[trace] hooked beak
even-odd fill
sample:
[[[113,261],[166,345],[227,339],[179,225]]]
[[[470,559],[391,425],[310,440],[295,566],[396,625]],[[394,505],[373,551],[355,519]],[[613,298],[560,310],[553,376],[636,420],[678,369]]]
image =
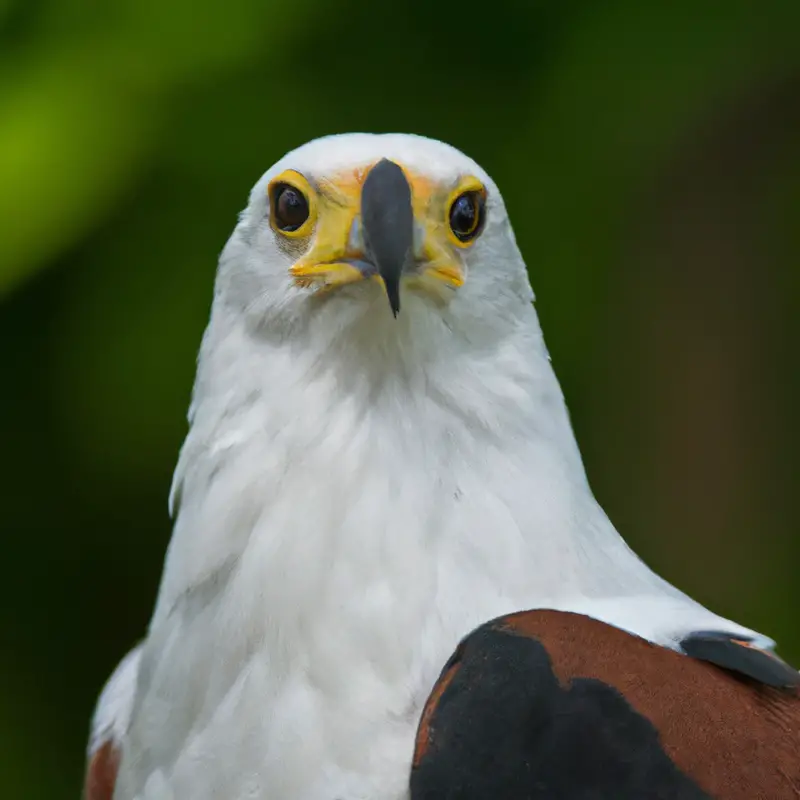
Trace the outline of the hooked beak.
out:
[[[400,283],[417,292],[424,291],[442,299],[464,283],[464,267],[458,252],[464,246],[449,235],[446,221],[452,187],[441,187],[424,176],[406,172],[399,164],[384,158],[368,169],[319,178],[313,185],[299,173],[288,170],[273,180],[277,184],[289,183],[309,198],[309,223],[298,234],[284,233],[287,237],[310,242],[308,249],[289,269],[296,285],[326,293],[340,287],[370,279],[380,281],[387,295],[392,313],[396,317],[400,309]]]
[[[361,195],[361,217],[366,259],[374,264],[378,274],[383,280],[392,312],[396,318],[400,308],[399,288],[402,274],[410,266],[413,256],[414,217],[411,188],[403,171],[397,164],[387,159],[382,159],[369,172],[363,184]]]

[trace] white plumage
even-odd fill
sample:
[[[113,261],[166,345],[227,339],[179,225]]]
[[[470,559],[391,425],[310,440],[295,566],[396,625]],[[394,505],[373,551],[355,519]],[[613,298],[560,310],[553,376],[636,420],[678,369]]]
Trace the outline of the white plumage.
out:
[[[200,353],[188,435],[177,466],[172,495],[176,520],[156,608],[143,648],[132,711],[97,713],[121,744],[123,755],[115,796],[119,800],[244,800],[395,800],[406,796],[414,735],[423,702],[459,638],[493,616],[524,608],[547,607],[583,612],[672,648],[691,629],[754,633],[711,613],[653,574],[624,544],[591,493],[532,303],[533,296],[500,193],[479,165],[445,144],[414,136],[353,134],[316,140],[286,155],[257,184],[220,261],[211,317]],[[286,168],[322,184],[347,171],[368,167],[384,157],[437,186],[449,186],[468,173],[487,187],[486,226],[471,248],[460,251],[466,281],[444,299],[421,288],[403,287],[401,313],[394,319],[379,282],[365,280],[320,296],[294,283],[288,271],[298,256],[269,225],[267,184]],[[128,663],[123,683],[134,680]],[[123,734],[108,719],[122,720]]]

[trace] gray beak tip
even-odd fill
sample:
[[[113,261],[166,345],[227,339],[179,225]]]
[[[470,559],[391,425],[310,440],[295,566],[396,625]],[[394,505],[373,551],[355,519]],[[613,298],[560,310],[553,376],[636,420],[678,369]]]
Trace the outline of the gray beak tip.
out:
[[[395,287],[393,291],[389,291],[387,286],[387,292],[389,300],[390,307],[392,311],[394,317],[396,318],[400,310],[399,287]]]

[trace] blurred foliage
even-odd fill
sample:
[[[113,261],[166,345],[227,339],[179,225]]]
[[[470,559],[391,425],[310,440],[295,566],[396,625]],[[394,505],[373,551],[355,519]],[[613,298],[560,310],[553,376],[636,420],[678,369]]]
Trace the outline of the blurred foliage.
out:
[[[507,0],[486,4],[400,0],[382,7],[370,0],[279,2],[275,0],[0,0],[0,338],[3,360],[0,418],[3,554],[0,796],[51,799],[78,796],[88,719],[97,690],[116,662],[146,628],[170,527],[165,508],[170,474],[183,434],[195,354],[210,302],[215,260],[255,179],[285,151],[310,138],[342,130],[412,131],[448,140],[484,164],[503,188],[531,273],[550,349],[565,389],[596,492],[625,536],[653,566],[708,605],[779,638],[786,656],[800,662],[800,635],[794,625],[797,589],[797,364],[800,233],[800,3],[794,0],[665,3]]]

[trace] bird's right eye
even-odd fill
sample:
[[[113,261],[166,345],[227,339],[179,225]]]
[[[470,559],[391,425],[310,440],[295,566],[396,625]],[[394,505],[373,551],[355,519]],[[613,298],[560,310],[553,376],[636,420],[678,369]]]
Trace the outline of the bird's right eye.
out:
[[[296,233],[308,219],[310,214],[309,203],[302,191],[287,183],[278,183],[272,189],[272,214],[275,227],[283,233]]]

